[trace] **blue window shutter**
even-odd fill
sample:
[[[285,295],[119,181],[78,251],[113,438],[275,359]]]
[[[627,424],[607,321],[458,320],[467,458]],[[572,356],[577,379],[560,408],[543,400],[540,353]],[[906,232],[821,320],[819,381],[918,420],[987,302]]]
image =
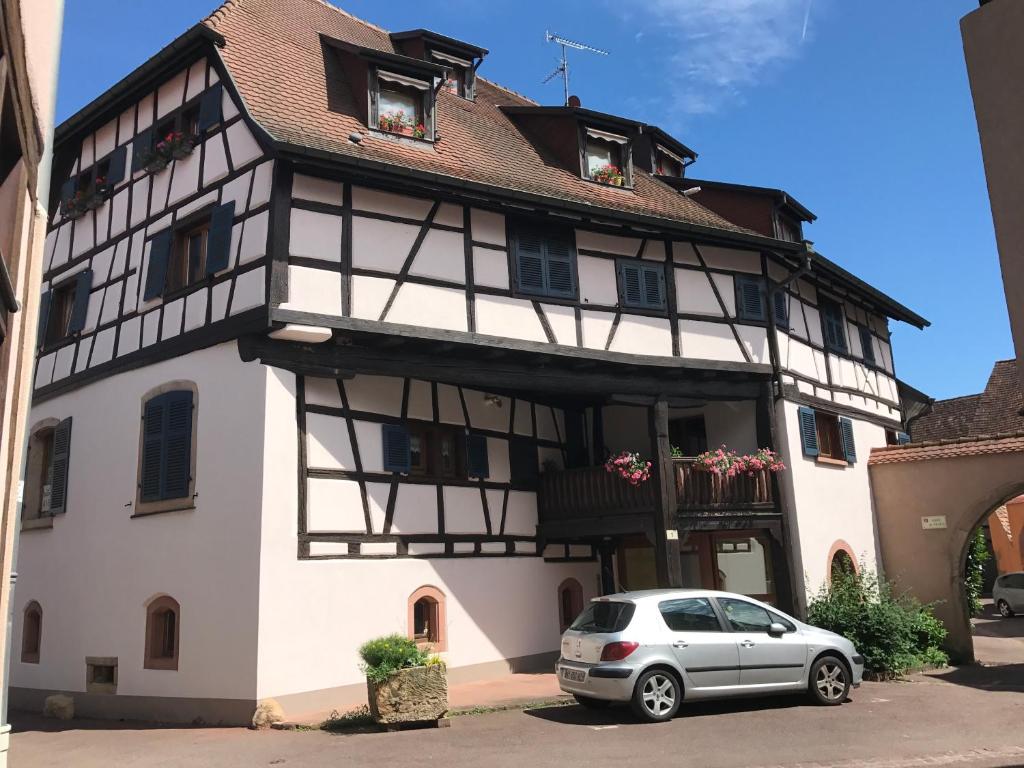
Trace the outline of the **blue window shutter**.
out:
[[[621,261],[619,265],[620,281],[620,297],[623,305],[637,307],[643,305],[644,295],[640,265]]]
[[[643,281],[644,305],[649,308],[656,309],[664,308],[665,302],[665,277],[663,267],[645,266],[641,267]]]
[[[382,424],[383,466],[385,471],[404,473],[409,473],[411,468],[410,443],[410,438],[408,430],[405,426],[394,424]]]
[[[211,215],[207,246],[206,274],[210,275],[228,268],[230,256],[231,236],[234,217],[235,202],[233,201],[214,209]]]
[[[910,443],[911,439],[910,435],[905,432],[896,432],[897,444],[904,445]]]
[[[54,430],[52,461],[50,508],[50,515],[63,514],[66,509],[72,419],[70,417],[60,422]]]
[[[197,131],[201,135],[222,121],[222,94],[223,88],[222,83],[219,82],[202,94],[197,122]]]
[[[778,290],[773,295],[773,308],[776,327],[785,330],[789,328],[788,315],[789,294],[784,290]]]
[[[802,447],[804,455],[810,457],[817,457],[819,454],[819,446],[816,428],[816,419],[814,410],[807,407],[798,407],[798,414],[799,428]]]
[[[142,453],[140,476],[141,493],[140,498],[143,502],[160,500],[162,487],[166,400],[165,395],[158,395],[147,401],[144,407]]]
[[[41,296],[38,315],[37,336],[37,347],[42,347],[45,340],[50,308],[51,298],[51,291],[47,290]]]
[[[148,161],[152,151],[153,141],[153,129],[151,127],[142,131],[134,138],[132,146],[132,171],[133,173],[144,168]]]
[[[164,290],[172,243],[172,232],[169,228],[155,234],[151,240],[151,244],[144,296],[144,300],[149,300],[160,296]]]
[[[753,320],[765,320],[762,297],[762,283],[760,279],[747,276],[735,276],[737,315],[740,319]]]
[[[126,161],[127,145],[122,145],[113,151],[108,160],[108,170],[106,180],[106,185],[111,188],[124,179],[126,168]]]
[[[483,479],[489,477],[489,467],[487,443],[486,435],[471,433],[466,436],[467,456],[467,476]]]
[[[542,238],[531,232],[518,231],[515,240],[516,251],[517,283],[520,291],[532,293],[543,293],[545,284],[544,275],[544,251]]]
[[[546,295],[561,297],[572,297],[575,292],[572,258],[572,250],[569,242],[561,239],[548,238],[544,240]]]
[[[873,342],[873,335],[867,327],[863,326],[859,327],[863,361],[874,365],[876,359],[875,356]]]
[[[854,464],[857,458],[854,440],[853,429],[851,420],[847,418],[840,418],[839,423],[844,453],[846,459],[849,464]]]
[[[193,411],[193,394],[189,389],[167,393],[166,400],[164,442],[164,485],[161,496],[164,499],[173,499],[184,498],[188,496],[191,477],[191,450]]]
[[[70,319],[68,327],[69,334],[76,333],[82,331],[86,320],[93,278],[93,272],[90,268],[78,273]]]

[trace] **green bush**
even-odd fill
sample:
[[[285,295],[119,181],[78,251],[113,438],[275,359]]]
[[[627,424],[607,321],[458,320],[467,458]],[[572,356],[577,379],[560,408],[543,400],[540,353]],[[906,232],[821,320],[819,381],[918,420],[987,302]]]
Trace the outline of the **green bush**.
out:
[[[850,639],[865,658],[865,669],[874,676],[885,678],[897,676],[914,667],[947,664],[948,658],[940,647],[947,634],[945,627],[933,614],[931,606],[921,604],[907,594],[897,595],[891,584],[862,569],[861,574],[851,571],[833,573],[831,584],[824,585],[808,604],[808,623],[834,632]]]
[[[361,667],[368,679],[379,684],[387,681],[390,676],[400,669],[443,663],[438,657],[430,654],[428,649],[420,648],[414,641],[397,633],[369,640],[360,647],[359,652],[363,662]]]
[[[970,615],[977,616],[983,612],[981,597],[984,581],[985,564],[991,557],[983,530],[980,526],[975,532],[969,544],[965,568],[965,584]]]

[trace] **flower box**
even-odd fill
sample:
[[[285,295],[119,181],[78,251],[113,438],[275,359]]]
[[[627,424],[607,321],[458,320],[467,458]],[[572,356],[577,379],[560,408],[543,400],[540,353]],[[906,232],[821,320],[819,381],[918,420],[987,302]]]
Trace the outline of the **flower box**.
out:
[[[378,127],[382,131],[399,135],[404,135],[419,139],[425,138],[426,131],[425,126],[422,122],[416,122],[414,117],[406,115],[401,109],[397,111],[381,114],[378,119]]]
[[[620,187],[624,186],[625,180],[624,176],[621,170],[615,165],[608,164],[596,168],[591,174],[591,179],[596,182]]]
[[[378,724],[387,725],[435,721],[444,717],[448,710],[448,697],[445,665],[441,664],[431,664],[424,666],[410,667],[394,671],[385,682],[377,683],[367,678],[368,702],[370,712]]]

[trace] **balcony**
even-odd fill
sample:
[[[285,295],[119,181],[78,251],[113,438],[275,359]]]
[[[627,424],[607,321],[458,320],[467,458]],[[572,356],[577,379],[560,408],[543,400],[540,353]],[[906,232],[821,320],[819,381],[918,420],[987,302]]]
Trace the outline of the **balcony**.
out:
[[[602,466],[542,473],[537,501],[540,519],[543,525],[555,524],[562,529],[565,523],[604,522],[617,521],[623,533],[628,527],[627,519],[653,515],[657,508],[657,483],[652,480],[637,486],[632,486],[617,475],[606,471]],[[727,477],[708,473],[697,468],[692,457],[672,459],[679,515],[689,517],[704,513],[717,514],[735,512],[745,514],[775,512],[770,472],[763,470],[752,476]]]

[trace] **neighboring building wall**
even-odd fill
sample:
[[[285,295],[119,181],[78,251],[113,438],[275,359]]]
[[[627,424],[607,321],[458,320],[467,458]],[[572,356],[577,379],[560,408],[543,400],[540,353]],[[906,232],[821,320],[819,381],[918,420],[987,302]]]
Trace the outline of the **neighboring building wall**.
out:
[[[996,567],[999,574],[1024,571],[1024,495],[1008,502],[989,517],[988,522]]]
[[[1010,0],[993,0],[963,17],[960,23],[967,67],[974,104],[1002,272],[1005,295],[1017,352],[1018,372],[1024,384],[1024,274],[1020,255],[1024,250],[1024,220],[1020,215],[1020,201],[1024,194],[1024,153],[1019,140],[1024,133],[1024,98],[1018,89],[1008,85],[1008,78],[1024,70],[1024,49],[1020,44],[1024,31],[1024,4]]]
[[[110,377],[34,406],[30,423],[72,417],[71,445],[66,513],[47,518],[52,527],[22,531],[15,608],[14,648],[20,647],[24,606],[34,599],[43,609],[41,655],[37,665],[12,659],[13,704],[38,709],[46,692],[65,691],[76,695],[76,714],[113,717],[160,716],[187,722],[198,716],[212,724],[223,718],[239,722],[250,716],[256,692],[257,621],[264,429],[263,418],[268,368],[240,362],[235,344],[228,343]],[[142,398],[156,387],[178,380],[195,383],[197,414],[195,508],[133,517],[138,485]],[[176,599],[181,605],[179,666],[176,671],[143,669],[146,604],[161,593]],[[86,656],[117,657],[117,696],[86,695]],[[136,697],[173,698],[163,702]]]
[[[852,418],[854,438],[858,459],[851,465],[828,464],[803,455],[798,418],[798,405],[781,400],[777,407],[779,440],[788,469],[780,474],[780,486],[787,510],[795,596],[798,607],[805,608],[807,598],[814,595],[829,578],[833,547],[838,541],[847,544],[852,550],[851,555],[869,571],[878,568],[878,549],[874,508],[868,471],[868,458],[871,448],[886,446],[885,428],[869,422]]]
[[[86,268],[92,271],[88,310],[82,333],[43,348],[39,355],[35,387],[39,391],[89,370],[111,370],[112,361],[128,362],[165,341],[215,326],[225,319],[265,305],[265,294],[269,209],[273,163],[263,160],[263,153],[227,87],[222,90],[222,121],[206,134],[190,155],[154,173],[141,168],[132,174],[134,139],[221,81],[217,69],[204,59],[184,70],[86,138],[67,178],[86,172],[121,147],[125,147],[125,176],[107,201],[74,221],[56,210],[46,246],[44,290],[55,288]],[[191,213],[235,202],[228,269],[168,297],[144,298],[153,235],[174,225]]]
[[[289,714],[311,713],[365,701],[365,683],[358,667],[357,649],[363,641],[382,634],[408,631],[408,598],[419,588],[429,584],[445,594],[447,650],[441,654],[449,665],[449,681],[483,678],[515,669],[548,669],[559,641],[558,585],[569,576],[580,581],[586,601],[597,595],[597,566],[595,562],[547,562],[526,549],[504,557],[496,552],[440,558],[388,557],[394,546],[377,544],[379,557],[298,559],[296,555],[298,496],[295,468],[299,460],[295,435],[296,377],[288,372],[270,369],[265,414],[263,508],[260,579],[258,696],[278,699]],[[483,523],[478,499],[463,499],[455,510],[461,518],[474,510]],[[361,519],[363,513],[357,497],[336,509],[341,514],[355,506]],[[329,555],[339,548],[326,542],[309,553]],[[392,390],[378,386],[362,390],[363,397]],[[589,557],[589,547],[573,548],[572,554]],[[414,516],[422,510],[413,503],[406,511]],[[430,506],[425,515],[433,520],[437,512]],[[494,413],[509,415],[507,405]]]

